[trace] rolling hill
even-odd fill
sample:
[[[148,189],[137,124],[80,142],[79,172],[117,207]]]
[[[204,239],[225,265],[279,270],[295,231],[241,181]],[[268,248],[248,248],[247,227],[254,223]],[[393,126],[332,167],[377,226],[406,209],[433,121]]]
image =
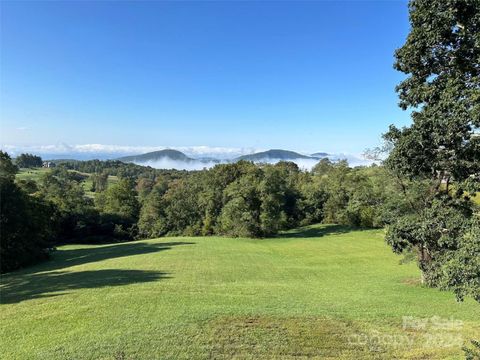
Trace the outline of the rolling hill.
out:
[[[177,150],[169,149],[164,149],[166,150],[161,150],[147,153],[138,155],[126,156],[117,159],[123,162],[133,162],[137,163],[154,162],[166,159],[168,160],[175,161],[191,162],[195,160],[187,156],[183,153]]]
[[[257,162],[273,160],[286,160],[284,161],[299,159],[315,159],[312,157],[300,154],[296,152],[292,151],[277,149],[271,149],[271,150],[240,156],[234,160],[245,160]]]

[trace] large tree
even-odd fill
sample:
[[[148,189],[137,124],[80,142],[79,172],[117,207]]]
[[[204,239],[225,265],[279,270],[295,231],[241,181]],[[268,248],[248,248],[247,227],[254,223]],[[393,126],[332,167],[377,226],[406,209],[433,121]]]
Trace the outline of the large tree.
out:
[[[467,252],[463,247],[479,241],[472,236],[478,223],[475,219],[476,208],[470,197],[480,189],[480,2],[476,0],[411,0],[409,5],[411,29],[405,44],[396,51],[395,68],[408,76],[397,87],[401,109],[411,109],[412,125],[401,129],[391,126],[384,138],[391,144],[391,151],[385,163],[396,176],[410,205],[409,210],[389,225],[386,241],[397,251],[413,250],[417,252],[420,267],[426,282],[433,286],[444,286],[455,290],[460,298],[465,294],[471,294],[465,287],[478,291],[479,273],[479,257],[458,256]],[[457,266],[451,265],[460,258],[465,262],[464,267],[478,270],[466,272],[462,278],[458,272],[448,271]],[[480,299],[479,294],[472,294],[475,298]]]
[[[0,250],[0,272],[11,271],[48,257],[48,248],[52,246],[53,231],[52,224],[52,218],[54,211],[51,205],[39,198],[25,193],[14,181],[16,169],[7,153],[0,151]]]

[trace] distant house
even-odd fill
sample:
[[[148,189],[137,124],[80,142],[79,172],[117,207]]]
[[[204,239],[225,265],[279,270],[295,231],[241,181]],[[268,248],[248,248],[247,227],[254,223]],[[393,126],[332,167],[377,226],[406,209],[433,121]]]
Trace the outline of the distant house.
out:
[[[56,166],[57,165],[53,162],[48,161],[44,161],[42,166],[44,167],[42,168],[52,168]]]

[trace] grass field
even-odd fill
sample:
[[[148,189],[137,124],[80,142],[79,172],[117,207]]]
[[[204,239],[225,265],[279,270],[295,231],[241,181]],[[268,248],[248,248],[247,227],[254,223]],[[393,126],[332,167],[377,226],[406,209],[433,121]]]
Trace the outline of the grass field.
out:
[[[39,168],[25,169],[23,168],[17,173],[16,178],[19,180],[32,180],[37,182],[41,180],[42,175],[50,171],[52,169],[46,168]]]
[[[27,169],[23,168],[17,173],[16,178],[19,180],[32,180],[36,182],[39,182],[44,174],[52,170],[49,168],[35,168]],[[68,170],[71,172],[75,172],[81,174],[85,177],[85,180],[81,183],[85,191],[85,194],[92,199],[95,195],[95,193],[91,191],[92,185],[92,181],[89,173],[84,173],[73,170]],[[107,187],[111,186],[120,180],[115,176],[109,175],[107,181]]]
[[[480,337],[480,306],[471,300],[456,304],[453,294],[423,287],[418,282],[419,273],[414,263],[399,265],[399,259],[383,242],[383,234],[381,230],[353,231],[337,226],[315,226],[288,232],[276,238],[259,240],[212,237],[196,238],[166,238],[102,246],[62,246],[51,261],[2,277],[1,307],[1,359],[261,359],[265,358],[286,359],[364,359],[439,359],[462,358],[461,342]],[[416,326],[410,321],[404,326],[405,315],[416,321]]]

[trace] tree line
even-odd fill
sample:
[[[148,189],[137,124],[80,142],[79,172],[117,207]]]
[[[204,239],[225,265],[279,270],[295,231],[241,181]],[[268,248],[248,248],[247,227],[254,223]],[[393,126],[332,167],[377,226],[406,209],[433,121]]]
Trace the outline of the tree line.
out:
[[[178,235],[191,236],[217,235],[258,238],[273,236],[284,230],[316,223],[333,223],[353,227],[378,228],[387,227],[387,244],[409,257],[420,255],[418,241],[441,241],[447,246],[436,250],[447,254],[450,277],[446,278],[438,274],[439,270],[445,272],[445,267],[438,265],[439,258],[430,257],[427,263],[426,252],[418,260],[427,283],[446,288],[456,288],[459,297],[474,294],[470,286],[458,286],[455,279],[461,276],[468,281],[475,279],[478,261],[469,257],[478,244],[478,220],[473,213],[479,209],[464,190],[447,188],[442,195],[430,194],[432,183],[426,180],[410,180],[399,175],[394,165],[350,168],[346,161],[332,162],[324,158],[310,171],[302,171],[294,162],[280,162],[276,164],[256,164],[246,161],[220,165],[201,171],[160,171],[153,173],[139,171],[137,176],[123,176],[115,183],[109,185],[107,180],[111,167],[109,162],[96,161],[95,172],[87,176],[60,164],[42,175],[39,181],[15,179],[18,169],[7,154],[2,152],[0,157],[1,165],[1,271],[5,272],[28,265],[48,257],[49,251],[57,245],[67,243],[99,243]],[[94,197],[86,195],[84,183],[90,178]],[[122,166],[117,164],[114,173],[131,175],[120,170]],[[470,264],[470,273],[465,273],[464,263]],[[459,206],[444,206],[454,200]]]
[[[27,153],[22,153],[15,159],[15,163],[18,167],[23,168],[29,168],[42,167],[43,164],[42,157]]]
[[[112,172],[111,162],[95,161],[95,171],[89,175],[95,196],[87,196],[84,184],[88,177],[61,164],[42,175],[39,181],[15,179],[18,170],[7,154],[1,152],[2,180],[2,258],[18,259],[11,264],[2,260],[2,272],[30,263],[33,258],[44,258],[45,249],[66,242],[96,242],[119,241],[170,235],[221,235],[251,237],[271,236],[289,228],[321,222],[327,222],[366,227],[382,227],[388,220],[385,210],[394,191],[387,174],[382,167],[350,168],[346,162],[333,163],[326,159],[319,162],[312,172],[301,171],[293,162],[281,162],[275,165],[257,165],[246,161],[218,165],[208,170],[190,172],[174,171],[138,172],[136,176],[129,176],[130,164],[117,164]],[[19,255],[11,256],[7,250],[17,245],[26,252],[24,260]],[[41,244],[38,254],[34,256],[32,248],[20,244],[19,240]],[[37,219],[26,213],[29,205],[43,208],[37,211],[43,216]],[[108,185],[108,174],[123,174],[116,183]],[[34,227],[22,226],[23,222],[37,222]],[[127,171],[120,170],[124,166]]]

